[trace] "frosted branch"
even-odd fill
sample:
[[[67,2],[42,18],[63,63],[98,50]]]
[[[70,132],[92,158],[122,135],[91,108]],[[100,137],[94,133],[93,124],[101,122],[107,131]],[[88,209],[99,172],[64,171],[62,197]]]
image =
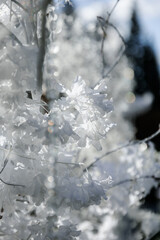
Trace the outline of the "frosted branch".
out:
[[[28,12],[28,11],[22,4],[15,0],[10,0],[13,2],[21,8],[26,12]]]
[[[6,30],[10,37],[20,45],[22,46],[22,44],[20,40],[14,35],[16,34],[14,34],[1,22],[0,21],[0,25]]]
[[[97,158],[95,158],[97,159],[86,168],[88,169],[92,167],[92,166],[100,160],[107,156],[120,150],[127,147],[132,146],[136,144],[141,144],[149,141],[152,140],[152,139],[160,134],[160,127],[157,131],[150,136],[142,140],[137,140],[131,141],[123,145],[116,148],[105,153],[101,156]],[[86,169],[83,170],[86,171]]]
[[[18,184],[10,183],[9,183],[5,181],[1,178],[0,177],[0,181],[6,185],[10,186],[19,187],[25,187],[25,185]]]
[[[11,149],[9,149],[7,154],[4,160],[4,163],[2,169],[0,171],[0,175],[2,173],[6,166],[8,162],[8,158],[11,152]]]
[[[146,176],[142,176],[135,178],[125,179],[113,184],[112,185],[110,188],[113,188],[118,186],[129,182],[133,182],[137,181],[141,179],[154,179],[156,181],[160,181],[160,177],[157,177],[153,175],[144,175]]]

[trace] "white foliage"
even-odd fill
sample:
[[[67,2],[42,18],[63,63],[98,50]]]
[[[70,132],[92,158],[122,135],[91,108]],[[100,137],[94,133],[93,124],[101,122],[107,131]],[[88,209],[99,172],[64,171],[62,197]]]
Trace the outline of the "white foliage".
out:
[[[94,146],[99,150],[101,149],[101,144],[100,146],[99,140],[105,137],[108,131],[113,125],[112,123],[108,123],[107,114],[112,111],[112,103],[107,99],[107,95],[104,91],[103,93],[99,91],[101,86],[99,85],[97,88],[93,89],[87,87],[84,80],[79,77],[74,81],[72,89],[70,90],[64,90],[67,96],[60,99],[54,102],[51,107],[51,118],[54,124],[53,127],[53,134],[56,133],[53,137],[57,136],[62,143],[68,141],[71,135],[78,143],[78,147],[85,147],[86,145],[91,143]]]
[[[78,177],[72,177],[66,176],[59,180],[59,182],[56,187],[56,191],[59,197],[65,200],[66,203],[70,206],[77,210],[78,210],[83,207],[87,207],[91,205],[96,204],[96,205],[100,204],[102,198],[106,200],[107,199],[104,186],[101,182],[93,180],[91,176],[87,175],[88,176]]]
[[[146,216],[145,220],[140,216],[139,209],[141,202],[153,187],[157,187],[157,180],[160,175],[159,155],[151,145],[150,150],[138,145],[131,146],[111,155],[108,160],[106,155],[98,161],[96,156],[102,154],[120,139],[122,141],[129,135],[133,135],[130,125],[123,122],[122,112],[126,105],[121,106],[122,99],[130,85],[119,83],[117,76],[123,77],[120,69],[113,81],[100,80],[101,70],[101,59],[95,56],[99,50],[96,38],[99,34],[95,37],[95,27],[91,26],[91,31],[81,26],[76,19],[72,27],[64,28],[64,34],[59,38],[61,22],[57,19],[60,13],[58,8],[63,1],[56,1],[55,7],[49,4],[44,15],[43,0],[25,1],[15,1],[3,0],[0,4],[0,19],[1,23],[0,28],[1,32],[0,41],[1,55],[0,60],[2,64],[0,71],[0,108],[1,112],[0,121],[0,189],[1,193],[0,200],[0,236],[5,240],[17,239],[38,240],[42,239],[51,240],[97,239],[102,240],[125,239],[124,233],[127,229],[128,239],[132,239],[133,230],[135,225],[134,239],[140,239],[142,230],[149,237],[158,230],[159,224],[159,216],[140,210]],[[39,55],[40,43],[43,34],[42,21],[44,16],[46,17],[46,24],[45,28],[47,37],[43,62],[43,80],[42,93],[37,87],[37,63]],[[86,169],[88,157],[97,163],[92,168]],[[77,77],[72,83],[72,77],[79,68],[83,78]],[[109,114],[113,111],[112,94],[115,100],[115,115]],[[116,134],[111,128],[116,124],[112,123],[117,122]],[[110,224],[106,229],[105,222],[109,218]],[[91,50],[88,56],[82,56],[82,52],[87,55],[87,50]],[[46,98],[45,103],[41,98],[43,93]],[[155,219],[149,227],[151,217]],[[88,39],[87,30],[92,38]],[[84,226],[87,221],[90,228]],[[73,45],[68,40],[71,36]],[[65,3],[72,3],[69,0],[65,0]],[[93,58],[94,66],[90,65]],[[88,80],[84,80],[86,75],[88,75]],[[67,75],[66,67],[70,73]],[[85,151],[88,155],[83,157]],[[60,40],[60,46],[56,43]],[[108,91],[108,85],[112,87]],[[130,131],[126,132],[126,126]],[[73,32],[70,37],[71,28]],[[122,67],[126,64],[124,60]],[[85,232],[81,231],[84,227]]]

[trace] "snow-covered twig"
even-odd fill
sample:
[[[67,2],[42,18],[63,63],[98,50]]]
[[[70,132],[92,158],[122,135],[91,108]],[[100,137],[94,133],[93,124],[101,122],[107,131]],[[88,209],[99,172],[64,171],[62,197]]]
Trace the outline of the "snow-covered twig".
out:
[[[107,34],[106,32],[108,27],[108,26],[112,26],[113,27],[114,25],[109,23],[110,18],[116,7],[119,1],[120,0],[117,0],[110,12],[108,14],[107,19],[105,19],[99,16],[97,16],[97,18],[100,24],[101,28],[103,32],[103,35],[101,45],[101,53],[103,66],[102,75],[104,79],[106,76],[105,77],[104,72],[106,65],[105,57],[104,52],[104,45]],[[115,27],[114,27],[117,32],[118,30],[118,35],[120,35],[118,29]]]
[[[153,175],[144,175],[146,176],[142,176],[135,178],[125,179],[120,181],[116,183],[116,182],[113,184],[112,185],[110,188],[113,188],[118,186],[129,182],[133,182],[137,181],[141,179],[153,179],[157,181],[160,181],[160,177],[157,177]]]
[[[97,158],[96,159],[95,161],[90,164],[87,168],[88,169],[92,167],[92,166],[100,160],[107,156],[120,150],[127,147],[137,144],[141,144],[147,142],[151,140],[155,137],[160,134],[160,127],[157,131],[148,137],[142,140],[134,140],[124,144],[116,148],[105,153],[101,156]],[[86,169],[83,170],[86,171]]]

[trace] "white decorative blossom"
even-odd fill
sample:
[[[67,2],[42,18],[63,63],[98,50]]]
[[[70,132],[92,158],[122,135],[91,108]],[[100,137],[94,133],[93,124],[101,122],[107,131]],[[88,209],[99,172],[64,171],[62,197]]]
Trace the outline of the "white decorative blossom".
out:
[[[55,234],[54,232],[53,239],[62,240],[74,240],[80,235],[81,231],[77,231],[76,226],[72,224],[67,224],[69,225],[62,225],[59,227],[57,232]]]
[[[83,207],[88,207],[89,205],[100,204],[101,200],[103,199],[107,199],[105,191],[104,184],[101,183],[103,182],[93,180],[90,174],[87,174],[80,178],[81,177],[72,177],[66,176],[59,180],[59,181],[56,187],[56,192],[60,198],[61,199],[65,200],[65,203],[75,209],[78,210]]]
[[[64,91],[67,96],[60,99],[56,101],[52,104],[51,113],[51,118],[54,124],[52,128],[53,128],[53,138],[57,137],[59,140],[59,142],[65,143],[69,141],[72,142],[71,138],[77,141],[78,147],[84,147],[89,144],[91,144],[99,150],[101,150],[100,139],[104,138],[109,130],[114,124],[108,122],[108,113],[112,111],[113,107],[111,101],[107,99],[106,86],[104,86],[104,82],[102,82],[97,86],[93,89],[87,87],[86,82],[79,77],[74,81],[72,89]]]
[[[136,239],[151,239],[160,229],[159,203],[147,211],[148,206],[147,195],[158,187],[160,176],[160,158],[154,147],[145,142],[140,145],[134,145],[114,150],[117,145],[134,136],[131,125],[124,121],[122,112],[126,109],[125,97],[130,88],[134,73],[131,68],[126,68],[126,59],[117,65],[111,81],[106,85],[106,79],[101,80],[102,68],[101,54],[97,55],[100,51],[98,42],[102,37],[100,29],[92,23],[85,27],[81,25],[75,14],[65,17],[60,8],[71,0],[57,0],[53,1],[41,0],[30,1],[26,0],[1,0],[0,7],[0,47],[1,51],[0,62],[0,158],[0,238],[4,240],[24,239],[29,240],[67,240],[86,239],[111,240]],[[114,58],[114,53],[107,53],[108,45],[104,43],[104,54],[108,63]],[[114,98],[115,112],[110,119],[110,114],[113,109],[111,96]],[[37,76],[37,72],[43,78],[42,87]],[[71,79],[80,73],[84,78],[78,77],[71,83]],[[118,127],[108,133],[115,121]],[[103,152],[96,152],[101,149],[101,140],[103,140]],[[110,39],[110,32],[108,32],[105,43]],[[63,32],[59,35],[63,24]],[[111,86],[111,92],[106,88]],[[157,190],[155,196],[159,197]],[[44,66],[39,67],[39,62]],[[113,44],[118,40],[114,39]],[[155,211],[154,215],[151,211]]]

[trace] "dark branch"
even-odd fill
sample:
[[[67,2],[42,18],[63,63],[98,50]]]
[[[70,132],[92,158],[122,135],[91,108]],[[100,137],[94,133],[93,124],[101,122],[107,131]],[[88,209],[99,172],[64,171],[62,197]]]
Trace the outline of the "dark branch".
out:
[[[116,26],[111,23],[109,23],[107,24],[115,30],[122,41],[124,45],[125,47],[127,43],[126,42],[124,38],[119,31]]]
[[[8,162],[8,161],[7,157],[8,159],[11,152],[11,149],[9,149],[7,155],[5,157],[2,169],[0,170],[0,174],[3,172]]]
[[[15,152],[11,152],[11,154],[16,155],[16,156],[24,158],[30,160],[38,160],[35,158],[26,156],[19,154]],[[2,147],[0,147],[0,149],[5,150],[3,151],[8,151],[8,150]]]
[[[100,24],[101,28],[103,32],[103,35],[101,45],[101,52],[103,68],[102,71],[102,77],[104,78],[108,76],[109,74],[115,67],[119,62],[123,55],[125,51],[125,45],[126,45],[125,41],[123,37],[120,33],[119,31],[113,24],[109,23],[110,18],[116,7],[119,1],[120,0],[117,0],[110,12],[109,12],[106,20],[103,18],[99,16],[97,18]],[[121,39],[124,45],[124,48],[120,53],[116,60],[107,72],[108,73],[103,73],[105,72],[105,68],[107,64],[106,63],[104,52],[104,45],[107,34],[107,30],[108,26],[112,27],[117,33]]]
[[[103,78],[109,77],[107,76],[110,74],[120,61],[123,56],[125,51],[125,47],[122,47],[122,51],[121,49],[120,53],[117,58],[113,64],[108,70],[107,72],[103,74]]]
[[[11,38],[17,42],[18,44],[22,46],[22,44],[18,38],[5,26],[2,22],[0,22],[0,26],[2,26],[6,31],[7,29],[7,32]]]
[[[13,2],[21,8],[26,12],[28,12],[28,11],[22,4],[15,0],[10,0]]]
[[[112,27],[117,33],[124,45],[123,45],[119,54],[117,58],[113,64],[108,70],[105,74],[103,70],[103,78],[109,77],[107,76],[110,74],[120,61],[124,54],[126,49],[126,44],[125,40],[119,31],[112,23],[108,23],[108,26]],[[103,60],[104,58],[104,53],[102,53],[103,55]],[[104,59],[103,62],[104,64]]]
[[[117,0],[115,4],[111,10],[108,14],[108,16],[106,22],[109,22],[109,19],[114,11],[117,5],[120,0]]]
[[[42,20],[41,33],[41,37],[39,47],[39,51],[37,65],[37,85],[39,90],[42,90],[43,78],[43,66],[45,54],[46,42],[46,12],[48,5],[51,4],[52,1],[51,0],[47,0],[45,1],[44,2],[42,8]]]
[[[137,181],[141,179],[154,179],[156,181],[160,181],[160,177],[156,177],[153,175],[144,175],[146,176],[141,176],[136,178],[126,179],[125,179],[113,184],[112,185],[110,188],[113,188],[118,186],[129,182],[133,182]]]
[[[11,152],[11,150],[10,148],[7,155],[6,155],[2,169],[0,170],[0,174],[3,172],[8,162],[8,159],[7,159],[9,156]],[[15,186],[13,187],[17,186],[26,187],[23,185],[19,184],[9,183],[5,181],[1,178],[0,177],[0,181],[5,184],[11,186]]]
[[[142,140],[138,140],[134,141],[136,140],[127,143],[112,150],[105,153],[101,156],[97,158],[96,159],[95,161],[91,163],[88,167],[83,170],[83,172],[87,172],[85,171],[88,170],[96,163],[100,160],[107,156],[120,150],[127,147],[132,146],[136,144],[139,144],[147,142],[151,140],[155,137],[160,134],[160,127],[157,131],[150,136]]]
[[[2,173],[6,166],[8,162],[8,159],[5,159],[2,169],[0,171],[0,175]]]
[[[0,181],[5,184],[9,186],[20,187],[25,187],[25,185],[18,184],[10,183],[9,183],[5,181],[1,178],[0,177]]]

